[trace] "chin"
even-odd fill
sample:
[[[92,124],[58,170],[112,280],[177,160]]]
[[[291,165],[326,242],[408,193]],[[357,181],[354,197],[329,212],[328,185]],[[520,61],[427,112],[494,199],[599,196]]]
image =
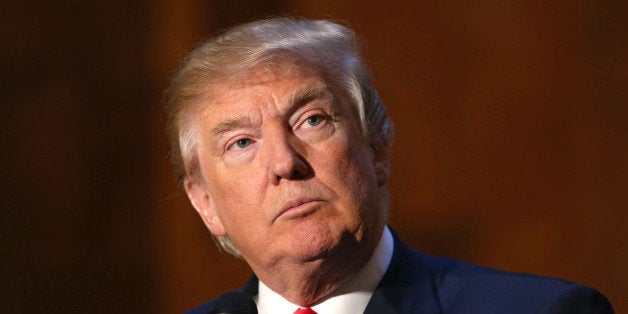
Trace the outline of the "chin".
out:
[[[313,262],[317,260],[325,261],[325,259],[332,258],[339,254],[343,254],[357,250],[360,244],[355,234],[350,233],[342,228],[337,228],[325,221],[317,221],[315,220],[305,224],[299,228],[295,228],[291,237],[291,252],[293,256],[303,262]]]
[[[323,259],[334,251],[340,243],[342,235],[337,233],[331,228],[329,224],[315,219],[301,222],[297,228],[294,228],[290,236],[291,247],[290,251],[296,257],[305,262],[310,262],[319,259]]]

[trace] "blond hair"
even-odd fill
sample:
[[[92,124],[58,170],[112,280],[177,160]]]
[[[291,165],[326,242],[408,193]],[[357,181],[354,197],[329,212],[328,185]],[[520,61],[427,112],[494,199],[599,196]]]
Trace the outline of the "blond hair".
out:
[[[370,73],[360,57],[358,40],[355,34],[347,27],[325,20],[312,20],[283,17],[260,20],[234,27],[208,40],[195,49],[185,58],[173,77],[166,94],[167,100],[168,129],[172,146],[172,159],[176,178],[181,184],[186,177],[198,176],[199,168],[198,156],[196,152],[195,129],[192,125],[195,114],[193,100],[208,92],[211,86],[242,74],[257,65],[269,63],[295,64],[304,65],[318,71],[343,97],[351,102],[359,118],[362,135],[374,150],[388,149],[393,139],[393,126],[385,111],[385,106],[372,85]],[[227,237],[219,237],[215,240],[229,253],[239,257],[239,253]]]

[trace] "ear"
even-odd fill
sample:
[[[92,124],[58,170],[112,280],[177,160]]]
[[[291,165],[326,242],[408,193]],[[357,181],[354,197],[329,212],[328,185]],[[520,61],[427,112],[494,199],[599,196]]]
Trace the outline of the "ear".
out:
[[[371,148],[373,152],[373,165],[377,181],[379,187],[383,186],[387,181],[389,177],[391,168],[389,151],[390,153],[389,145],[386,145],[381,139],[371,143]]]
[[[203,183],[199,183],[197,179],[186,178],[184,182],[184,186],[187,196],[207,227],[214,236],[226,236],[226,231],[220,219],[216,213],[211,197]]]

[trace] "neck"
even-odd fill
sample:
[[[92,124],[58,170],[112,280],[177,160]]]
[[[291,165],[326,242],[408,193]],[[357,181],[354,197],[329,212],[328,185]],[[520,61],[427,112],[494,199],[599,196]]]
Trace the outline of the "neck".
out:
[[[259,279],[271,289],[292,303],[306,307],[312,306],[320,302],[353,276],[366,264],[371,257],[381,236],[380,231],[375,239],[366,239],[360,244],[352,243],[336,250],[328,255],[312,261],[302,262],[281,262],[267,270],[253,269]]]

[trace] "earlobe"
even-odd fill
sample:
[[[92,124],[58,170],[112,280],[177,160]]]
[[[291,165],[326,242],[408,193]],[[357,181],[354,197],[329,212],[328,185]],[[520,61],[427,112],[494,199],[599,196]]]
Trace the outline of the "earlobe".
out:
[[[376,162],[375,169],[375,173],[377,180],[378,186],[380,187],[384,185],[387,181],[389,177],[390,173],[390,163],[388,159],[384,160],[386,161],[382,161]]]
[[[225,236],[226,232],[222,223],[215,210],[211,197],[203,184],[198,182],[199,181],[187,177],[184,182],[184,186],[187,195],[191,203],[201,217],[206,226],[214,236]]]
[[[373,164],[377,181],[378,187],[384,186],[388,179],[390,174],[391,164],[390,166],[389,148],[381,143],[373,143],[371,146],[373,153]]]

